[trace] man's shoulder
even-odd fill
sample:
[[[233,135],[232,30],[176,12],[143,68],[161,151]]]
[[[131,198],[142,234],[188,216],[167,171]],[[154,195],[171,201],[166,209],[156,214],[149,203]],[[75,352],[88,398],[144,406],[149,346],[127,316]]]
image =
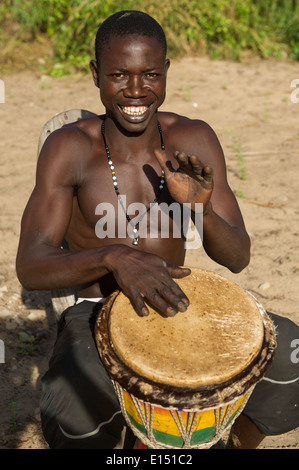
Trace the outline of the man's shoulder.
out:
[[[66,138],[68,142],[73,140],[77,142],[81,140],[83,144],[91,141],[95,138],[99,136],[101,123],[101,116],[95,116],[81,119],[72,123],[66,124],[56,131],[55,130],[56,137],[54,138],[63,140]]]
[[[99,139],[101,122],[101,117],[96,116],[78,120],[78,121],[66,124],[52,132],[45,141],[42,153],[52,153],[54,147],[55,153],[57,156],[62,151],[66,156],[66,153],[77,153],[81,151],[85,152],[95,146],[95,139]]]
[[[201,136],[204,134],[213,133],[211,126],[206,122],[200,119],[191,118],[186,116],[174,113],[168,112],[159,112],[159,119],[161,124],[170,134],[174,134],[178,136],[184,135],[185,137],[189,135],[193,137],[193,138]]]
[[[216,166],[223,165],[223,151],[216,133],[208,123],[199,119],[194,119],[173,113],[160,113],[159,118],[163,131],[165,131],[165,142],[169,151],[182,151],[189,155],[193,154],[198,156],[202,162],[211,165],[215,168]]]
[[[94,136],[98,136],[100,131],[104,116],[105,115],[95,115],[95,116],[84,118],[70,124],[68,126],[70,126],[74,129],[76,129],[88,138],[92,138]]]

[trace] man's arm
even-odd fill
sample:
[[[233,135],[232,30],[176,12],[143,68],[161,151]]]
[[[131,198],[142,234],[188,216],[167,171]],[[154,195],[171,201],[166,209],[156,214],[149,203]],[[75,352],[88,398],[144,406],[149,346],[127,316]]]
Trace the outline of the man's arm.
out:
[[[190,203],[194,209],[196,203],[203,203],[203,245],[206,252],[214,261],[225,266],[233,272],[237,273],[246,267],[250,259],[250,239],[246,231],[241,212],[234,194],[228,184],[225,161],[222,149],[217,137],[214,132],[206,123],[193,121],[191,125],[188,120],[189,128],[183,129],[184,134],[183,143],[188,138],[189,149],[185,152],[175,152],[174,156],[179,164],[178,170],[173,170],[164,153],[159,150],[155,151],[156,156],[164,172],[169,191],[175,200],[181,203]],[[203,164],[201,159],[210,164]]]
[[[210,201],[205,210],[203,218],[203,245],[206,252],[213,260],[226,267],[235,273],[242,271],[248,264],[250,260],[250,239],[246,230],[243,218],[236,198],[228,183],[226,166],[222,148],[217,137],[212,129],[207,125],[204,130],[205,153],[207,161],[211,161],[214,169],[214,183],[212,195]]]
[[[65,251],[60,248],[71,219],[74,189],[80,178],[79,172],[81,157],[80,152],[87,151],[90,144],[80,130],[72,128],[64,128],[50,135],[45,143],[38,160],[35,186],[22,217],[20,238],[16,264],[18,277],[23,286],[28,289],[51,289],[75,286],[80,284],[80,274],[88,282],[101,274],[101,269],[95,270],[93,264],[89,262],[92,252],[83,254]],[[108,271],[103,268],[103,274]],[[81,270],[77,270],[79,264]]]
[[[250,260],[250,239],[245,229],[242,225],[233,225],[227,222],[223,217],[219,216],[213,207],[213,203],[211,203],[209,208],[205,212],[203,216],[203,245],[206,252],[213,260],[231,270],[232,272],[237,273],[243,270],[248,264]]]

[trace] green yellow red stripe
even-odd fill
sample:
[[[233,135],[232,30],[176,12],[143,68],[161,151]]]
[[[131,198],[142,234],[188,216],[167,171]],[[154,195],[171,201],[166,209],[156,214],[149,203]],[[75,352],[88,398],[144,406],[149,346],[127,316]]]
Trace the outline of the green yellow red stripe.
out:
[[[233,407],[229,405],[219,408],[204,411],[199,413],[181,410],[179,412],[174,410],[172,415],[170,410],[155,405],[151,410],[151,404],[138,400],[139,405],[144,415],[148,414],[148,422],[150,422],[151,413],[153,413],[152,420],[152,432],[154,437],[157,441],[173,447],[182,447],[184,443],[184,439],[174,417],[175,416],[178,422],[182,422],[183,428],[187,429],[188,423],[188,418],[192,423],[192,428],[191,445],[194,445],[208,442],[214,438],[216,434],[216,414],[219,422],[221,412],[222,414],[221,425],[227,417],[227,412],[229,415],[226,426],[230,423],[239,409],[243,402],[245,397],[241,397]],[[135,405],[131,395],[123,389],[123,396],[126,412],[133,427],[135,427],[141,432],[147,436],[147,433],[144,421]]]

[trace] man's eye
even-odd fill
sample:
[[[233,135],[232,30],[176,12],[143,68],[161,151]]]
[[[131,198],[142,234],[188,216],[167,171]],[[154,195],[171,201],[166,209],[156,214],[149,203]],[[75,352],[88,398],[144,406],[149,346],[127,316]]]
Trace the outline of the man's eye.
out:
[[[125,76],[125,74],[123,73],[115,73],[111,75],[112,77],[117,78],[124,78]]]
[[[158,74],[153,72],[145,74],[145,77],[148,78],[154,78],[158,77]]]

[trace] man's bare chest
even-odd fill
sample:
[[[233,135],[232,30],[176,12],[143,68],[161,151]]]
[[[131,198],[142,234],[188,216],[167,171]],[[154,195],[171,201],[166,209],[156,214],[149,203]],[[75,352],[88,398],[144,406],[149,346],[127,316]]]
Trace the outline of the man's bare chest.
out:
[[[128,221],[150,211],[152,207],[164,203],[171,203],[171,198],[168,192],[161,170],[155,161],[154,165],[148,162],[141,164],[135,162],[127,163],[120,163],[116,166],[111,166],[105,161],[98,165],[98,167],[94,166],[92,170],[85,178],[83,184],[78,188],[76,196],[77,200],[75,215],[77,211],[80,211],[82,217],[90,228],[95,228],[100,219],[113,222],[115,227],[124,220]]]

